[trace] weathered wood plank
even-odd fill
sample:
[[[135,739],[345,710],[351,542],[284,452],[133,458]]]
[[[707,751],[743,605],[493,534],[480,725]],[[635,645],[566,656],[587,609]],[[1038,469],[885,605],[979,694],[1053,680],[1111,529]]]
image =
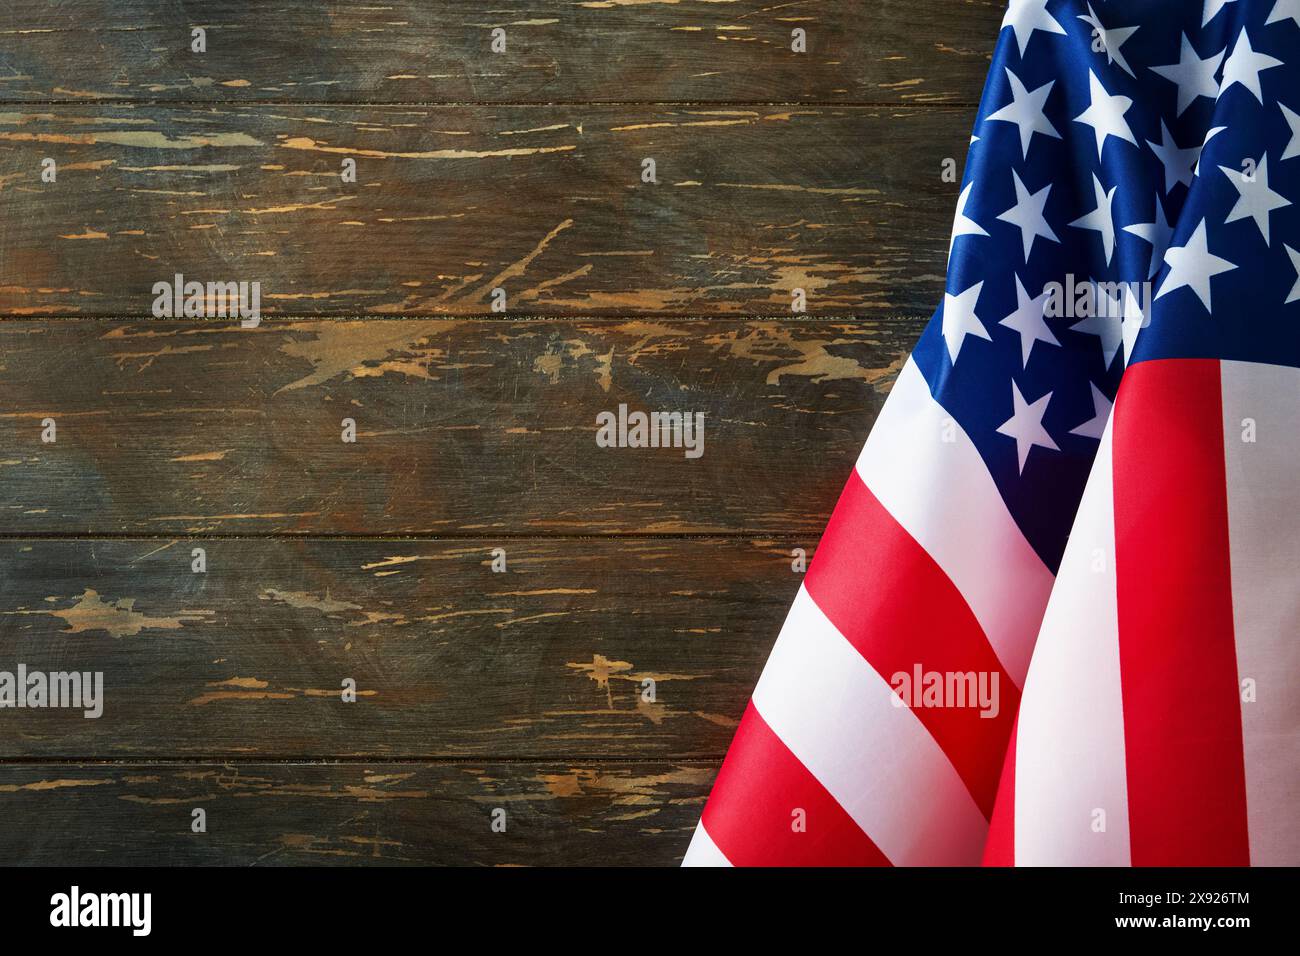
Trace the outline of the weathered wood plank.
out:
[[[644,762],[288,764],[182,764],[0,765],[0,858],[10,865],[359,865],[438,864],[461,865],[675,865],[681,860],[715,772],[716,762]],[[190,830],[195,808],[206,811],[206,834]],[[492,832],[492,813],[505,810],[505,832]]]
[[[150,0],[115,0],[112,4],[8,0],[0,14],[0,100],[140,98],[157,100],[468,101],[758,101],[973,102],[978,96],[1004,5],[996,0],[873,0],[869,3],[816,0],[773,4],[750,0],[667,0],[658,4],[613,0],[514,0],[487,6],[476,0],[391,0],[381,5],[231,0],[157,3]],[[807,32],[807,53],[791,52],[791,31],[799,27]],[[191,52],[191,28],[206,28],[206,53]],[[506,30],[504,53],[490,51],[493,28]]]
[[[956,185],[940,181],[942,160],[965,155],[970,119],[967,109],[639,107],[630,106],[373,108],[274,106],[124,107],[91,104],[0,111],[0,315],[152,315],[154,284],[180,273],[201,281],[259,281],[264,313],[302,315],[483,315],[492,312],[492,289],[503,288],[508,312],[519,315],[789,315],[794,289],[805,289],[809,315],[929,314],[941,294]],[[60,165],[57,183],[41,182],[41,162],[48,156]],[[343,183],[340,163],[353,156],[359,181]],[[644,159],[655,159],[657,185],[641,181]]]
[[[801,578],[790,561],[794,546],[813,554],[814,540],[615,539],[411,540],[9,540],[0,543],[0,672],[102,672],[102,714],[87,719],[84,707],[16,708],[12,686],[0,714],[0,758],[442,757],[519,758],[714,756],[723,754]],[[492,547],[505,547],[505,572],[492,572]],[[206,550],[206,573],[191,569],[195,546]],[[356,702],[343,701],[344,680],[355,681]]]
[[[178,321],[136,324],[53,319],[0,323],[0,534],[45,534],[415,534],[820,533],[896,372],[912,346],[921,321],[599,321],[394,320],[273,322],[248,331],[231,322]],[[704,414],[702,456],[688,459],[686,448],[597,447],[597,415],[628,409]],[[342,442],[345,417],[356,421],[356,443]],[[42,442],[47,417],[54,419],[56,443]]]
[[[893,376],[939,294],[955,187],[939,180],[941,159],[961,156],[1001,12],[1000,0],[625,3],[621,0],[351,4],[123,1],[108,5],[11,0],[0,15],[0,152],[0,317],[0,365],[0,670],[103,672],[103,711],[0,708],[0,858],[12,863],[295,864],[310,863],[673,864],[681,857],[714,773],[801,577],[790,569],[791,548],[811,549]],[[196,279],[260,281],[265,322],[253,331],[228,322],[147,321],[155,283],[179,272]],[[706,414],[706,452],[596,448],[594,416],[620,406]],[[487,317],[494,287],[507,292],[509,317]],[[806,290],[810,317],[789,317],[793,289]],[[487,50],[491,27],[507,28],[507,53]],[[207,53],[187,50],[193,25],[207,28]],[[809,53],[788,51],[793,28],[808,30]],[[339,441],[342,418],[357,420],[357,444]],[[659,184],[640,182],[643,159],[655,158]],[[493,807],[509,812],[506,834],[489,828]],[[344,158],[358,160],[358,183],[340,181]],[[195,806],[208,813],[208,833],[190,832]],[[40,442],[44,418],[57,420],[58,442]],[[505,547],[507,571],[493,573],[491,548]],[[39,178],[46,156],[58,162],[57,183]],[[356,703],[340,700],[343,681],[356,681]],[[204,548],[207,571],[192,571],[193,548]]]

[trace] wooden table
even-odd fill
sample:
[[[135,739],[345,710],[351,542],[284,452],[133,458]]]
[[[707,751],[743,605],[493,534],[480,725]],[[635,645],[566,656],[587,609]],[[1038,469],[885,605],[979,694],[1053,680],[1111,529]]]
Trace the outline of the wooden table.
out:
[[[104,714],[95,720],[69,709],[0,708],[0,860],[25,863],[227,863],[675,864],[680,858],[745,702],[799,582],[793,549],[808,556],[896,372],[940,296],[956,185],[941,176],[947,157],[960,167],[1003,6],[991,0],[469,2],[62,2],[8,0],[0,27],[0,669],[103,672]],[[153,318],[153,284],[179,274],[202,281],[260,281],[262,321],[253,329],[226,318]],[[597,448],[595,416],[619,408],[704,412],[706,450]],[[344,418],[356,421],[356,442],[341,441]]]

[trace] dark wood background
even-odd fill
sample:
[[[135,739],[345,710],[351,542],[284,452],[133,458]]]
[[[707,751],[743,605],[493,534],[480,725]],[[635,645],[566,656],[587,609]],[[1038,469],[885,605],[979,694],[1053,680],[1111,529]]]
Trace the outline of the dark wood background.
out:
[[[789,554],[815,540],[900,364],[940,295],[956,185],[940,179],[943,158],[961,159],[1003,8],[996,0],[375,2],[5,2],[0,29],[0,669],[103,670],[105,714],[0,709],[0,860],[24,863],[285,863],[670,864],[679,861],[724,751],[799,580]],[[227,320],[151,319],[152,284],[179,271],[192,279],[261,281],[265,319],[252,331]],[[705,412],[705,455],[596,448],[594,416],[619,405]],[[339,442],[342,417],[357,419],[357,444]],[[207,29],[207,53],[190,52],[191,27]],[[491,313],[492,287],[507,289],[509,312]],[[655,157],[659,183],[640,182],[642,158]],[[508,573],[491,573],[490,550],[506,548]],[[506,28],[507,52],[489,52],[491,28]],[[808,291],[807,314],[790,314],[794,287]],[[191,833],[192,808],[207,810],[208,833]],[[345,156],[357,158],[358,183],[340,181]],[[790,52],[793,28],[807,30],[808,53]],[[57,184],[40,182],[43,158],[57,160]],[[57,420],[57,444],[40,442],[43,418]],[[190,572],[193,548],[206,549],[208,572]],[[507,808],[507,832],[490,831],[494,807]],[[357,681],[358,702],[339,700],[344,678]],[[640,699],[644,678],[656,680],[655,703]]]

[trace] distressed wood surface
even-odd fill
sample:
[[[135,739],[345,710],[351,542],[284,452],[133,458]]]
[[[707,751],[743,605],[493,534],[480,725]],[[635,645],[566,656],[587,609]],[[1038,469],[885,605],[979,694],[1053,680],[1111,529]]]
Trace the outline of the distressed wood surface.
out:
[[[260,281],[262,310],[269,314],[407,316],[489,314],[493,288],[505,289],[508,312],[517,315],[790,315],[793,290],[804,289],[810,315],[929,314],[940,296],[957,185],[940,180],[942,159],[965,155],[970,110],[837,107],[678,108],[650,106],[367,107],[305,106],[121,107],[87,104],[0,112],[0,315],[151,316],[154,284],[178,273],[199,281]],[[55,158],[61,171],[56,184],[39,181],[43,157]],[[338,172],[345,157],[357,158],[358,183],[343,183]],[[655,158],[658,184],[641,182],[642,159]]]
[[[997,0],[890,0],[763,2],[756,0],[586,0],[509,0],[488,6],[477,0],[391,0],[382,4],[193,0],[164,3],[130,0],[95,5],[92,16],[69,16],[71,4],[34,0],[7,0],[0,19],[0,100],[90,100],[118,98],[228,102],[253,100],[434,102],[439,101],[742,101],[975,102],[1005,5]],[[191,52],[191,27],[207,29],[207,52]],[[506,52],[492,54],[490,30],[506,29]],[[791,30],[807,32],[807,53],[791,52]]]
[[[441,864],[464,865],[676,865],[684,853],[715,772],[717,762],[466,762],[450,763],[267,764],[263,763],[0,765],[0,857],[7,863],[55,865],[355,865]],[[191,832],[193,809],[206,811],[207,833]],[[492,811],[505,809],[506,832],[491,832]]]
[[[624,758],[722,756],[802,576],[792,566],[791,549],[802,546],[811,560],[814,540],[600,539],[292,541],[260,539],[64,541],[0,540],[0,628],[4,649],[0,670],[103,672],[102,715],[87,719],[82,709],[0,709],[0,759],[44,758],[395,757]],[[492,547],[505,547],[505,572],[491,571]],[[191,570],[196,546],[206,551],[206,573]],[[356,702],[341,700],[346,679],[355,681]]]
[[[819,534],[878,409],[921,324],[916,320],[869,322],[598,321],[396,320],[271,322],[249,331],[231,322],[126,323],[57,319],[0,324],[0,534],[297,534],[459,534],[778,533]],[[596,446],[597,412],[630,408],[704,413],[703,455],[689,460],[684,448],[604,448]],[[356,421],[356,444],[341,442],[343,418]],[[57,442],[42,443],[45,419],[55,421]]]
[[[940,296],[956,185],[939,178],[943,159],[961,160],[1004,6],[1002,0],[793,0],[564,0],[321,2],[8,0],[0,10],[0,669],[103,671],[105,713],[0,708],[0,859],[27,864],[674,864],[681,858],[729,738],[799,582],[789,551],[812,549],[894,376]],[[203,281],[260,281],[263,324],[150,318],[154,284],[179,273]],[[631,409],[705,413],[705,455],[596,447],[596,412]],[[189,51],[192,26],[207,29],[207,53]],[[342,418],[357,420],[357,444],[339,441]],[[490,831],[492,808],[508,810],[507,833]],[[194,807],[208,811],[208,833],[190,832]],[[807,30],[808,53],[790,52],[792,29]],[[491,548],[506,548],[507,572],[491,572]],[[807,315],[791,314],[793,289],[807,292]],[[496,26],[507,30],[506,53],[487,48]],[[191,572],[192,548],[206,549],[207,573]],[[493,288],[506,290],[506,315],[490,312]],[[355,185],[338,176],[345,157],[358,161]],[[40,442],[44,418],[57,421],[57,443]],[[641,182],[643,159],[655,159],[658,184]],[[357,703],[339,699],[344,679],[357,681]],[[46,157],[58,163],[57,183],[39,178]]]

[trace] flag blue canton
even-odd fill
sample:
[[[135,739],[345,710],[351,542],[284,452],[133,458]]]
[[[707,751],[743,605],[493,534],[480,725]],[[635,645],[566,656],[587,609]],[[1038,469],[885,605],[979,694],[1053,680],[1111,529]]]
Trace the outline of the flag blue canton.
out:
[[[1048,567],[1056,570],[1125,365],[1155,358],[1217,358],[1300,366],[1300,0],[1011,0],[978,114],[954,219],[945,297],[913,353],[935,397],[976,445],[1010,512]]]

